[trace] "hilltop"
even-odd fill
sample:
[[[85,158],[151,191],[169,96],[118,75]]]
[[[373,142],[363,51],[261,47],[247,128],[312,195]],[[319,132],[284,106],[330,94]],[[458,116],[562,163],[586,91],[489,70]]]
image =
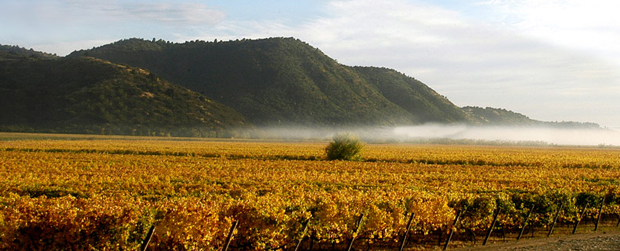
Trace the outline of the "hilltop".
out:
[[[11,60],[9,59],[20,60],[25,58],[38,59],[55,59],[59,58],[57,55],[33,50],[32,48],[28,49],[14,45],[0,45],[0,60]]]

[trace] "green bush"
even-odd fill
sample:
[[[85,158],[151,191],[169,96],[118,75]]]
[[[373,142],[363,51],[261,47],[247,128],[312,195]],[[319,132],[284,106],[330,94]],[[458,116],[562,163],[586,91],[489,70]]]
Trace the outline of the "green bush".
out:
[[[341,133],[333,136],[333,141],[327,146],[325,150],[328,160],[360,160],[361,156],[360,154],[365,144],[356,136],[350,133]]]

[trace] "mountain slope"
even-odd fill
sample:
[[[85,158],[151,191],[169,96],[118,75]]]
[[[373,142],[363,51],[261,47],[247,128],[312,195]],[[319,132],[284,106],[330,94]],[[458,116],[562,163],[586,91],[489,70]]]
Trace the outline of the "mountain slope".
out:
[[[503,109],[492,108],[488,107],[484,108],[472,106],[467,106],[462,108],[464,111],[477,120],[480,124],[489,125],[514,125],[525,126],[540,125],[541,121],[533,120],[526,116],[522,114],[510,111]]]
[[[11,56],[10,58],[0,58],[0,129],[11,131],[27,131],[89,133],[138,134],[166,134],[196,136],[221,131],[227,128],[244,126],[245,122],[243,117],[232,109],[180,86],[169,83],[142,69],[124,66],[97,59],[84,57],[55,59],[38,59]]]
[[[149,41],[138,39],[124,40],[90,50],[74,52],[71,56],[91,56],[118,63],[146,68],[164,78],[198,92],[233,108],[241,113],[252,123],[262,125],[287,124],[317,125],[403,125],[430,122],[446,123],[459,122],[470,122],[468,115],[449,101],[419,81],[389,69],[350,67],[342,65],[305,43],[291,38],[273,38],[269,39],[222,42],[208,42],[198,41],[176,44],[163,41]]]
[[[471,120],[468,114],[460,109],[454,109],[457,107],[446,98],[442,96],[420,81],[391,69],[372,67],[354,67],[353,69],[378,90],[382,95],[395,104],[404,109],[410,114],[415,117],[415,121],[420,123],[441,121],[444,122],[470,122]]]

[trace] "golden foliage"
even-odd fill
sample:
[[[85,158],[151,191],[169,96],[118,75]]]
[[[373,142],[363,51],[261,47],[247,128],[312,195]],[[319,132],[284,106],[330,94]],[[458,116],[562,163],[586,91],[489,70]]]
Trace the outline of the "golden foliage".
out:
[[[413,231],[426,234],[450,229],[457,210],[462,207],[468,210],[459,226],[476,231],[487,227],[494,209],[498,206],[511,213],[499,218],[505,226],[518,226],[533,202],[568,202],[564,220],[573,221],[576,210],[574,194],[587,193],[615,198],[620,184],[620,151],[608,149],[589,149],[399,145],[367,145],[365,150],[366,162],[322,161],[323,143],[292,143],[258,142],[100,139],[96,140],[55,140],[5,141],[0,147],[0,249],[21,250],[67,248],[74,250],[95,249],[102,250],[137,249],[152,224],[158,226],[151,246],[169,250],[220,250],[233,221],[240,221],[232,245],[245,249],[290,249],[295,246],[306,221],[311,220],[307,235],[319,241],[342,243],[353,237],[397,241],[405,227],[410,213],[415,213]],[[553,208],[544,208],[534,220],[542,224],[554,213]],[[617,201],[611,200],[604,209],[606,213],[618,213]],[[361,214],[365,215],[361,230],[355,234],[356,222]]]

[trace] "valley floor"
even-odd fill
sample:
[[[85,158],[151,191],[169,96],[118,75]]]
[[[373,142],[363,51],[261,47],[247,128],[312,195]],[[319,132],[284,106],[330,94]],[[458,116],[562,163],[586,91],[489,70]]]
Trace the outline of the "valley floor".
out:
[[[451,231],[456,232],[448,249],[472,246],[472,236],[477,240],[473,248],[482,248],[480,244],[494,217],[498,215],[493,236],[489,248],[516,250],[570,249],[575,245],[602,250],[618,242],[616,225],[620,211],[620,151],[616,149],[589,148],[389,144],[367,144],[362,152],[362,161],[325,160],[325,142],[290,142],[156,137],[120,137],[112,136],[21,134],[0,133],[0,250],[53,250],[61,247],[76,250],[103,249],[136,249],[141,245],[151,225],[156,227],[150,250],[193,249],[222,250],[232,226],[237,225],[231,244],[232,250],[291,250],[301,241],[302,250],[345,249],[353,238],[355,250],[375,250],[384,246],[391,250],[397,247],[411,219],[410,238],[407,243],[407,249],[437,249]],[[586,238],[599,214],[605,223],[599,231],[608,233]],[[506,241],[497,234],[504,233],[506,240],[513,240],[526,221],[527,231],[522,242]],[[581,218],[579,232],[587,235],[564,235]],[[554,226],[558,237],[545,238],[547,230]]]

